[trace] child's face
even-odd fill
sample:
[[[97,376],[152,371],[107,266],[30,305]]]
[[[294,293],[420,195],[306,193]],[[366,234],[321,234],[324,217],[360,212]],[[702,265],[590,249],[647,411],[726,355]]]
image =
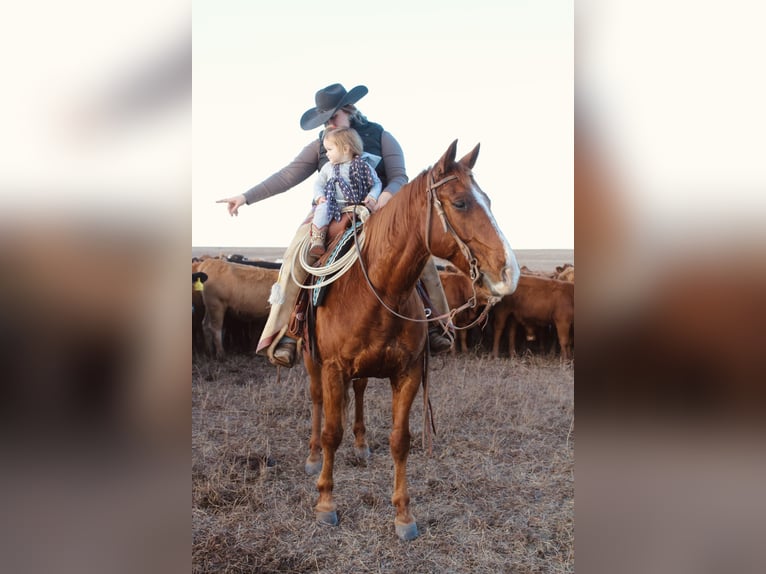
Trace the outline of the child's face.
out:
[[[327,153],[328,160],[333,164],[340,163],[351,160],[350,153],[348,146],[341,146],[335,142],[328,139],[324,142]]]

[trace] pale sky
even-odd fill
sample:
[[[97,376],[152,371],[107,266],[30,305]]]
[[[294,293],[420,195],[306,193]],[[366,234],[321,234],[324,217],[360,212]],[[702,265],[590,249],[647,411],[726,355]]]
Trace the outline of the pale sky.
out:
[[[573,175],[573,2],[561,0],[497,2],[493,0],[455,1],[449,0],[366,2],[336,5],[305,1],[265,3],[244,0],[219,3],[193,1],[193,113],[192,246],[286,246],[310,206],[313,176],[292,190],[241,209],[236,219],[214,200],[242,193],[289,163],[320,130],[302,131],[298,118],[313,105],[316,90],[337,82],[349,89],[363,83],[370,91],[356,105],[370,120],[382,124],[402,145],[410,179],[436,161],[456,138],[459,158],[480,142],[482,148],[474,171],[478,183],[491,198],[494,215],[514,249],[570,249],[574,248]]]

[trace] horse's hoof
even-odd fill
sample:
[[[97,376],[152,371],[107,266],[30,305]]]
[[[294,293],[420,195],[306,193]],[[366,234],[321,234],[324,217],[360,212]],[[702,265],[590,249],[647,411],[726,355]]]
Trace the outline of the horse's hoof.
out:
[[[402,540],[407,541],[412,540],[418,537],[419,533],[415,522],[407,524],[396,524],[395,528],[397,536]]]
[[[306,474],[310,475],[316,475],[321,472],[322,464],[321,458],[318,462],[313,462],[307,461],[305,464],[305,470]]]
[[[338,526],[338,519],[336,511],[331,511],[327,512],[316,512],[316,518],[319,523],[334,526]]]

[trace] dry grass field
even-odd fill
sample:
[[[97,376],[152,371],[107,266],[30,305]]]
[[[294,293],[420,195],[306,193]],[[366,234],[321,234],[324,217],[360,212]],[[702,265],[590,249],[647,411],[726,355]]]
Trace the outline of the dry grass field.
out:
[[[372,572],[421,573],[574,572],[574,451],[573,366],[561,364],[555,355],[493,360],[482,353],[432,358],[430,372],[430,393],[437,430],[431,455],[422,446],[423,404],[418,395],[411,416],[412,447],[408,463],[412,507],[421,536],[406,544],[395,536],[391,500],[393,466],[388,449],[390,426],[390,388],[387,380],[371,379],[366,396],[368,439],[373,456],[365,467],[353,455],[350,421],[336,462],[335,492],[340,524],[333,528],[315,523],[313,509],[317,495],[314,478],[303,473],[310,431],[310,402],[306,372],[302,365],[279,372],[264,359],[253,355],[231,355],[224,361],[194,358],[192,388],[193,572],[207,572]]]

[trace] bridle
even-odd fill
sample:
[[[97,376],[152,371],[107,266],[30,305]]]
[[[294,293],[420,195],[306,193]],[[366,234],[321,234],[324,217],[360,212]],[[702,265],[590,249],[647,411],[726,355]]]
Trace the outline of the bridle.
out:
[[[445,232],[451,235],[469,264],[469,274],[471,279],[472,295],[466,303],[444,315],[432,316],[427,309],[427,319],[418,319],[402,315],[387,305],[379,295],[370,280],[362,257],[356,229],[356,212],[353,213],[353,224],[355,245],[359,262],[364,277],[371,290],[383,307],[398,318],[414,322],[433,322],[448,318],[451,326],[456,329],[467,330],[485,320],[491,307],[500,300],[500,297],[490,296],[485,307],[477,318],[468,325],[459,327],[453,324],[454,317],[463,310],[476,308],[477,302],[476,284],[481,276],[478,263],[467,244],[458,236],[448,219],[437,193],[437,189],[448,182],[459,178],[453,174],[434,182],[433,174],[429,171],[426,191],[429,203],[426,216],[425,239],[427,252],[431,255],[430,240],[430,235],[432,211],[435,210],[441,221]]]
[[[469,273],[473,283],[477,282],[479,275],[478,263],[469,248],[457,234],[447,218],[441,201],[436,192],[437,188],[450,181],[457,179],[457,175],[450,175],[436,182],[433,181],[433,176],[429,172],[429,182],[427,191],[431,205],[427,212],[425,233],[426,245],[427,250],[431,253],[430,244],[431,214],[434,208],[441,219],[444,231],[451,234],[469,264]]]

